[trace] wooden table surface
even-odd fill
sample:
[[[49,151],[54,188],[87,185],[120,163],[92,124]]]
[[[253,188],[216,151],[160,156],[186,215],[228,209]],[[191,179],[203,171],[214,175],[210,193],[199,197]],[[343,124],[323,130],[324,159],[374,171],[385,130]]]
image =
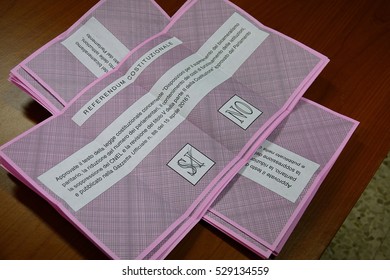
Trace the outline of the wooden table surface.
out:
[[[386,0],[232,0],[264,24],[289,36],[328,56],[331,61],[307,92],[306,97],[338,112],[360,121],[360,125],[311,203],[277,259],[318,259],[333,237],[390,149],[390,1]],[[2,0],[0,6],[0,146],[50,115],[21,90],[7,81],[9,70],[38,48],[65,30],[89,9],[98,0],[71,0],[61,1],[43,0]],[[0,259],[106,259],[105,255],[101,252],[42,199],[2,169],[0,173]],[[185,238],[167,258],[171,259],[257,259],[257,256],[202,221]],[[159,0],[161,5],[171,16],[185,1]]]

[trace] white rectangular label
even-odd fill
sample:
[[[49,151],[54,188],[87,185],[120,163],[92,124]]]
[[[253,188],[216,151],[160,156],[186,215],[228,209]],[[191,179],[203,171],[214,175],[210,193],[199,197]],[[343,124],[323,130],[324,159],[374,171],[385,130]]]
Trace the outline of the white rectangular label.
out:
[[[73,121],[80,126],[83,124],[107,102],[122,90],[134,82],[147,66],[148,66],[154,61],[162,55],[170,50],[174,47],[178,45],[182,44],[182,41],[174,37],[163,42],[158,45],[146,53],[135,62],[129,69],[125,75],[119,78],[101,91],[93,98],[82,107],[72,118]]]
[[[212,167],[215,163],[209,158],[205,155],[189,144],[186,144],[169,162],[167,165],[184,178],[192,184],[196,185],[201,179]]]
[[[288,150],[280,146],[266,140],[256,152],[251,160],[247,163],[245,167],[241,169],[240,174],[257,183],[278,194],[292,202],[295,202],[313,175],[319,167],[320,165]]]
[[[211,90],[231,77],[235,72],[266,38],[268,34],[262,31],[238,14],[233,14],[204,44],[210,48],[201,47],[200,51],[186,58],[167,71],[155,84],[149,92],[139,99],[106,128],[91,142],[37,178],[45,185],[68,203],[71,208],[77,211],[131,172],[145,157],[183,121],[195,107]]]
[[[121,43],[117,38],[94,17],[91,17],[89,20],[70,36],[61,43],[85,66],[97,77],[99,77],[111,70],[127,55],[129,51],[126,46]]]
[[[236,124],[245,130],[263,113],[252,105],[240,97],[235,95],[225,103],[218,111],[229,119]]]

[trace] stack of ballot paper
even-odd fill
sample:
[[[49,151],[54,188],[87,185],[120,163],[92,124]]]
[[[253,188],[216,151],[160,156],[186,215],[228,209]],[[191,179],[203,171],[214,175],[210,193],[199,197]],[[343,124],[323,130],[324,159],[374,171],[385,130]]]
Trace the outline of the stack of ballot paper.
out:
[[[51,112],[53,116],[1,147],[0,155],[1,165],[41,196],[110,257],[116,259],[160,259],[165,257],[196,223],[203,219],[264,258],[278,254],[316,192],[357,126],[357,122],[301,97],[329,61],[325,56],[294,40],[260,23],[240,8],[225,0],[190,0],[171,18],[153,1],[106,0],[98,3],[68,30],[30,56],[11,71],[10,79]]]
[[[112,69],[133,49],[145,40],[159,32],[169,23],[169,16],[153,1],[100,1],[68,30],[44,46],[11,70],[9,79],[28,93],[38,102],[49,111],[54,114],[58,113],[85,87]]]

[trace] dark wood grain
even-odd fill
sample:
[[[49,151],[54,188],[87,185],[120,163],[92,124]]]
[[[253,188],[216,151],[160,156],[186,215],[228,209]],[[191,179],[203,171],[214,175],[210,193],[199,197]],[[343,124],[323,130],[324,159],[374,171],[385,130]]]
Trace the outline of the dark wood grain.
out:
[[[266,0],[237,0],[233,2],[247,11],[261,22],[315,49],[329,57],[331,61],[307,92],[306,97],[334,110],[360,121],[360,125],[316,195],[280,254],[278,259],[318,259],[335,234],[365,188],[390,148],[390,93],[390,0]],[[34,0],[3,1],[0,7],[0,55],[1,59],[0,74],[0,144],[5,143],[50,115],[18,88],[7,81],[10,69],[38,48],[65,30],[98,1],[94,0],[68,1]],[[63,218],[42,199],[3,170],[0,170],[0,259],[101,259],[106,257],[94,245]],[[174,259],[253,259],[258,257],[205,223],[201,222],[189,233],[167,258]],[[158,0],[162,6],[171,16],[185,1]]]

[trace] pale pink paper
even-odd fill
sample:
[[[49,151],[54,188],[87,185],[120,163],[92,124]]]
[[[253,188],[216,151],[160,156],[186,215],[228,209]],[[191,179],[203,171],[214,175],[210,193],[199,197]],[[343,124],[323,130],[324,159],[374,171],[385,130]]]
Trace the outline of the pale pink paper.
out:
[[[290,114],[270,136],[269,140],[283,146],[290,146],[291,150],[301,154],[306,154],[306,157],[316,162],[321,158],[321,165],[302,194],[299,200],[295,203],[290,202],[267,190],[262,186],[248,180],[240,175],[236,176],[213,205],[204,219],[214,225],[218,223],[217,219],[223,220],[223,224],[219,223],[219,228],[258,254],[269,258],[270,249],[275,255],[279,252],[283,245],[320,185],[356,128],[358,123],[351,119],[331,111],[321,106],[303,98]],[[275,213],[279,211],[281,216],[277,218],[270,215],[269,211]],[[259,250],[259,245],[266,246],[268,251]],[[261,210],[269,203],[270,210]],[[236,216],[237,211],[241,212],[240,216]],[[307,152],[313,150],[312,154]]]
[[[236,155],[227,162],[221,159],[226,167],[221,167],[220,171],[210,182],[181,216],[167,228],[144,250],[137,257],[159,258],[165,255],[204,214],[207,209],[223,188],[250,158],[257,148],[267,137],[266,132],[270,133],[291,110],[303,93],[327,62],[326,58],[305,47],[304,57],[313,57],[312,64],[301,69],[301,74],[290,78],[291,84],[285,85],[284,92],[282,90],[279,95],[274,96],[278,89],[269,90],[269,96],[261,96],[261,100],[252,99],[258,105],[262,104],[262,108],[269,108],[269,113],[265,115],[266,119],[256,124],[257,128],[248,131],[245,137],[246,145],[242,146],[241,139],[230,139],[226,141],[219,135],[214,135],[209,127],[203,125],[208,123],[201,120],[204,112],[194,112],[189,116],[188,123],[202,129],[198,131],[206,131],[221,143],[225,146]],[[161,59],[156,62],[156,70],[143,72],[142,88],[149,88],[153,83],[153,77],[161,75],[167,69],[174,59],[184,58],[188,53],[196,50],[198,44],[204,41],[221,23],[229,15],[236,10],[220,1],[194,1],[188,4],[164,31],[161,35],[155,36],[136,48],[129,55],[126,63],[131,64],[131,60],[145,49],[150,49],[150,44],[157,42],[164,33],[169,33],[169,36],[185,37],[183,41],[187,42],[186,49],[182,48],[182,52],[174,53],[175,57],[165,60]],[[265,65],[261,60],[265,57],[257,55],[259,60],[254,59],[243,65],[243,70],[236,73],[232,80],[245,80],[245,87],[241,84],[231,83],[218,89],[222,93],[231,90],[258,90],[258,75],[255,69],[258,65]],[[59,116],[70,114],[91,97],[89,91],[103,86],[105,79],[113,79],[122,73],[115,71],[106,75],[92,84],[71,100],[70,104],[75,104]],[[82,231],[87,235],[92,237],[101,248],[106,251],[107,245],[98,238],[90,230],[86,231],[84,225],[75,214],[64,206],[60,200],[51,196],[49,200]],[[213,22],[200,28],[204,33],[192,40],[187,36],[191,34],[185,29],[189,22],[197,22],[196,16],[203,13],[210,13],[210,6],[221,17],[205,16]],[[124,105],[122,101],[118,103],[107,104],[105,110],[110,113],[105,115],[104,123],[97,123],[98,119],[91,119],[91,125],[86,128],[95,133],[97,125],[102,126],[110,122]],[[3,161],[31,183],[32,188],[43,188],[22,170],[26,168],[20,168],[21,163],[16,164],[3,152]],[[2,148],[6,150],[24,138],[29,136],[49,122],[56,122],[56,118],[52,118]],[[291,47],[295,50],[302,49],[294,41],[274,33],[277,41]],[[207,108],[207,104],[212,104],[210,98],[206,98],[198,106],[198,108]],[[225,121],[220,122],[219,127],[224,127],[229,123]],[[190,137],[192,141],[201,135],[197,134]],[[203,140],[196,143],[206,148]],[[133,90],[137,92],[142,89],[135,86]],[[177,135],[186,136],[178,130]],[[57,158],[50,159],[50,152],[47,159],[53,161]],[[267,67],[263,70],[273,65],[265,63]],[[45,198],[48,194],[40,192]],[[271,97],[272,103],[266,100]],[[183,196],[179,199],[189,199]],[[121,251],[122,246],[116,249]],[[271,34],[273,30],[267,29]],[[208,151],[213,152],[214,148]],[[266,48],[274,49],[270,46]],[[175,228],[175,232],[170,231]],[[269,80],[269,76],[265,78]]]
[[[11,71],[11,81],[23,84],[23,88],[35,99],[52,113],[57,113],[79,92],[97,78],[71,54],[60,42],[67,38],[90,18],[95,17],[102,23],[131,50],[143,41],[153,35],[159,32],[169,21],[169,17],[154,0],[144,1],[108,0],[99,1],[99,2],[84,15],[66,31],[49,42],[35,52],[23,61]]]

